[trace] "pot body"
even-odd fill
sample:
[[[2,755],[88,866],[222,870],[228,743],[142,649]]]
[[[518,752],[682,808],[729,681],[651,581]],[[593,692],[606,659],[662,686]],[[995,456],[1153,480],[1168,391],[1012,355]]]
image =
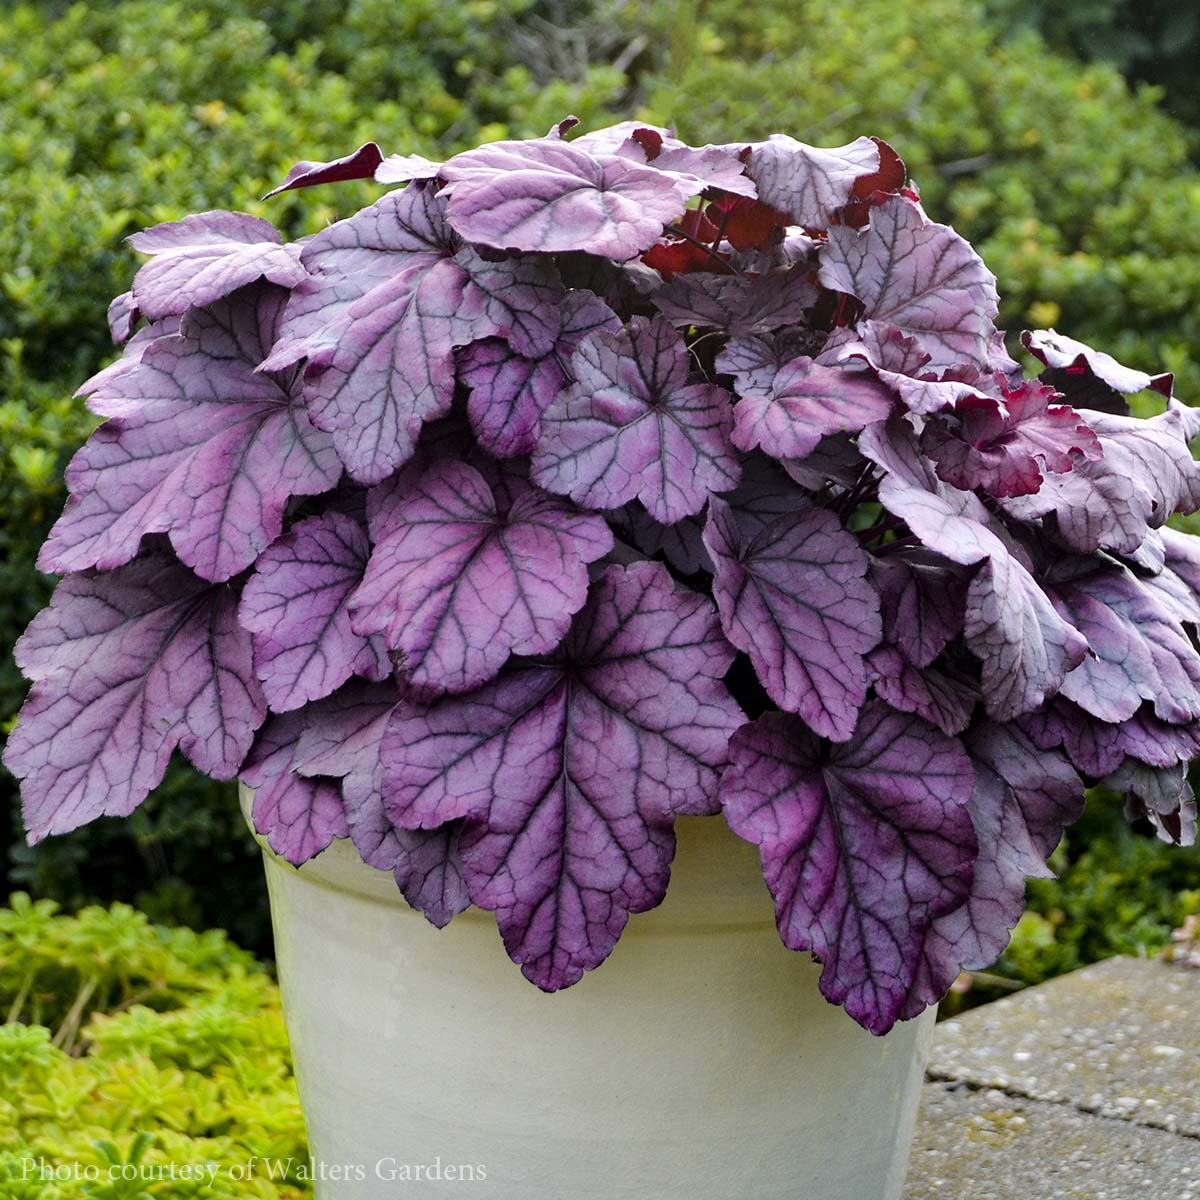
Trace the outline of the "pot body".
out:
[[[440,932],[406,906],[389,875],[363,865],[349,842],[339,842],[299,871],[264,849],[284,1006],[321,1200],[374,1200],[461,1195],[487,1200],[900,1200],[934,1013],[899,1025],[884,1039],[868,1034],[818,994],[819,966],[781,946],[755,850],[732,835],[719,819],[681,818],[671,886],[662,907],[633,917],[610,960],[570,990],[547,996],[525,981],[505,954],[491,914],[469,909]]]

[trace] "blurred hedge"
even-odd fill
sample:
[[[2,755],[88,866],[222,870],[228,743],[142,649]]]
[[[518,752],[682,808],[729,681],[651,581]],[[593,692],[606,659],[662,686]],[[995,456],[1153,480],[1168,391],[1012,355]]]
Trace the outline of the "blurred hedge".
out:
[[[76,917],[56,916],[54,904],[17,894],[0,914],[0,1135],[0,1194],[8,1200],[70,1200],[83,1194],[95,1200],[192,1200],[203,1195],[214,1199],[301,1200],[311,1189],[298,1170],[308,1153],[277,988],[263,968],[219,933],[157,928],[126,905],[86,909]],[[213,1171],[200,1182],[171,1177],[170,1170],[209,1164]],[[253,1158],[260,1164],[250,1180],[236,1179]]]
[[[541,132],[568,111],[594,124],[612,113],[662,121],[703,142],[784,131],[829,145],[869,131],[892,140],[904,155],[931,212],[975,240],[999,279],[1009,327],[1055,324],[1148,369],[1174,369],[1184,398],[1200,395],[1200,175],[1188,165],[1189,132],[1159,111],[1154,91],[1132,93],[1110,65],[1082,66],[1049,51],[1034,31],[1013,35],[973,0],[865,1],[835,8],[812,0],[467,0],[451,6],[436,0],[117,0],[107,5],[24,4],[0,16],[0,486],[0,722],[12,719],[23,690],[6,649],[49,591],[31,567],[36,548],[62,503],[61,470],[91,422],[70,393],[111,354],[103,315],[107,300],[126,287],[136,264],[121,239],[139,226],[207,207],[238,207],[270,217],[294,235],[313,230],[374,194],[364,183],[258,200],[296,158],[326,158],[374,137],[388,149],[443,154],[475,141]],[[134,898],[158,919],[232,926],[244,944],[267,946],[260,872],[229,790],[175,766],[158,795],[127,823],[107,822],[28,851],[3,823],[13,805],[0,801],[0,846],[12,843],[9,880],[74,906],[93,896]],[[1077,953],[1098,954],[1106,917],[1094,905],[1071,916],[1088,924]],[[1062,862],[1102,870],[1079,834]],[[1147,873],[1139,858],[1121,885],[1136,893]],[[1036,969],[1055,970],[1070,958],[1045,954]],[[1033,892],[1043,914],[1058,902]],[[1160,879],[1160,909],[1172,901]],[[1138,842],[1150,862],[1160,849]]]

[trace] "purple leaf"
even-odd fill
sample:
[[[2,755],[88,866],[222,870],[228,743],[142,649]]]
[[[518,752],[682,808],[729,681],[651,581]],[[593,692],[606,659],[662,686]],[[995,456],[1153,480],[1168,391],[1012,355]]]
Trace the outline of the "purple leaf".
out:
[[[491,335],[505,337],[518,354],[541,356],[553,349],[557,332],[554,301],[563,294],[552,268],[534,260],[486,262],[471,249],[463,249],[452,259],[411,267],[355,301],[342,316],[341,339],[327,361],[309,367],[306,394],[313,423],[330,432],[351,476],[361,483],[378,483],[411,456],[422,424],[449,412],[455,385],[454,348]]]
[[[381,681],[392,672],[382,639],[360,637],[352,631],[348,606],[351,594],[361,581],[370,551],[366,532],[357,521],[336,511],[301,521],[262,554],[244,588],[238,620],[253,636],[255,669],[273,711],[283,713],[331,694],[354,674]]]
[[[128,341],[133,333],[141,315],[131,290],[116,296],[109,306],[107,316],[110,333],[114,344],[121,345]]]
[[[540,432],[542,414],[570,382],[567,364],[581,341],[595,331],[617,333],[621,322],[605,303],[585,292],[569,292],[556,307],[549,308],[558,327],[551,349],[539,358],[525,357],[500,337],[474,342],[459,353],[459,380],[471,389],[467,409],[471,424],[481,446],[496,457],[505,458],[533,453]]]
[[[897,394],[910,411],[925,415],[935,413],[964,399],[985,399],[988,393],[981,391],[982,377],[976,368],[959,366],[939,373],[930,370],[931,355],[920,349],[915,338],[907,336],[896,327],[876,321],[865,321],[852,332],[848,330],[831,338],[819,360],[828,363],[863,361],[872,367],[877,378]]]
[[[395,824],[387,814],[382,795],[381,741],[399,698],[395,686],[355,682],[308,711],[312,714],[297,750],[297,770],[304,776],[328,775],[342,780],[343,803],[350,837],[366,864],[392,873],[407,902],[439,929],[469,906],[458,848],[462,822],[453,822],[432,830],[409,830]]]
[[[968,243],[949,227],[929,221],[917,204],[898,196],[872,209],[870,228],[860,233],[846,226],[833,227],[821,255],[820,281],[825,287],[857,297],[865,305],[865,318],[890,324],[914,338],[921,350],[932,356],[927,368],[935,373],[964,363],[986,367],[998,304],[995,279]]]
[[[1090,411],[1080,413],[1097,435],[1103,454],[1098,462],[1079,462],[1069,474],[1046,477],[1038,494],[1006,500],[1004,509],[1022,521],[1053,514],[1057,533],[1072,548],[1086,554],[1104,548],[1127,554],[1136,551],[1145,539],[1148,528],[1161,526],[1173,512],[1194,512],[1200,505],[1200,471],[1187,446],[1196,434],[1200,413],[1172,401],[1166,412],[1146,420]]]
[[[1153,702],[1158,717],[1176,724],[1200,718],[1200,657],[1185,630],[1166,607],[1125,568],[1114,563],[1097,563],[1070,578],[1050,585],[1050,596],[1059,612],[1087,638],[1092,652],[1065,678],[1060,693],[1103,721],[1116,723],[1132,717],[1144,700]]]
[[[673,819],[678,814],[712,813],[729,735],[744,718],[720,681],[732,658],[710,601],[676,586],[658,563],[606,569],[558,654],[543,664],[515,664],[475,694],[445,699],[427,708],[398,709],[383,746],[389,811],[404,826],[432,826],[465,816],[462,853],[472,903],[496,912],[509,954],[532,982],[548,991],[571,985],[608,956],[631,912],[644,911],[662,901],[674,852]]]
[[[678,327],[699,326],[723,330],[736,335],[748,335],[803,323],[806,311],[817,301],[818,291],[804,269],[785,269],[758,276],[743,276],[702,273],[681,274],[653,294],[650,299],[668,321]]]
[[[790,479],[809,491],[819,491],[831,483],[846,489],[852,488],[862,476],[862,472],[870,466],[858,450],[854,440],[845,433],[826,436],[811,453],[800,458],[785,460],[780,464]]]
[[[576,383],[564,392],[542,416],[542,434],[533,457],[532,479],[541,486],[593,508],[613,509],[638,498],[655,519],[667,525],[700,511],[709,493],[736,487],[741,473],[729,439],[733,421],[729,393],[715,385],[689,382],[689,353],[682,339],[663,318],[634,318],[621,334],[594,333],[582,343],[571,361]]]
[[[928,1005],[937,1003],[962,970],[977,970],[989,966],[1000,955],[1025,907],[1025,879],[1053,877],[1046,863],[1066,827],[1078,819],[1084,807],[1084,784],[1063,756],[1037,748],[1016,726],[987,724],[967,739],[976,777],[969,808],[980,848],[970,894],[962,906],[934,920],[926,936],[920,962],[903,1017],[913,1017]]]
[[[349,836],[340,791],[337,784],[327,779],[303,777],[295,773],[297,745],[306,725],[305,712],[292,712],[282,716],[272,716],[260,732],[240,773],[241,781],[255,790],[251,816],[256,830],[267,839],[272,851],[298,867],[327,848],[335,838]]]
[[[59,573],[93,567],[109,569],[132,560],[146,533],[166,532],[180,558],[205,579],[223,581],[245,569],[280,532],[289,497],[318,494],[336,486],[342,470],[328,436],[312,428],[292,376],[255,373],[254,366],[270,341],[285,295],[273,286],[259,285],[185,317],[180,334],[149,342],[139,358],[91,394],[121,414],[102,425],[73,459],[66,474],[71,497],[38,558],[40,569]]]
[[[552,138],[492,143],[453,157],[442,166],[449,221],[462,237],[480,245],[546,253],[579,251],[617,260],[629,260],[650,246],[662,234],[664,226],[682,214],[686,200],[706,186],[700,180],[663,172],[605,152],[590,154],[574,144]]]
[[[153,552],[109,574],[70,575],[57,586],[50,606],[37,616],[13,650],[18,667],[34,684],[5,750],[4,763],[21,781],[25,822],[31,841],[71,830],[102,815],[126,816],[134,810],[161,779],[172,751],[177,745],[196,767],[215,778],[233,779],[266,713],[266,704],[252,670],[250,637],[236,622],[237,595],[230,587],[205,583],[165,554]]]
[[[1060,617],[1032,574],[1006,544],[981,502],[972,494],[958,491],[938,480],[930,464],[920,456],[915,436],[905,420],[895,417],[884,425],[871,426],[859,438],[860,449],[885,472],[879,484],[879,499],[886,509],[906,522],[916,537],[929,549],[962,566],[979,565],[968,587],[964,629],[966,644],[981,661],[984,700],[990,716],[1006,721],[1034,709],[1059,689],[1067,673],[1081,662],[1088,648],[1084,637]]]
[[[375,178],[377,169],[384,160],[381,148],[374,142],[368,142],[349,154],[330,161],[299,161],[290,168],[282,183],[267,193],[263,198],[267,199],[283,192],[322,184],[352,180]]]
[[[897,711],[915,714],[951,736],[962,733],[969,725],[978,694],[972,686],[932,666],[918,667],[909,662],[896,646],[882,645],[871,652],[867,659],[868,676],[878,696]]]
[[[932,419],[922,434],[921,449],[934,461],[940,479],[966,491],[979,488],[998,498],[1036,494],[1043,481],[1043,473],[1068,473],[1079,459],[1094,461],[1104,456],[1096,435],[1079,414],[1069,407],[1050,404],[1058,394],[1043,385],[1029,383],[1005,395],[1003,402],[984,396],[967,396],[958,401],[953,412]]]
[[[308,276],[290,296],[273,349],[262,368],[274,371],[306,359],[319,363],[327,362],[344,334],[344,317],[352,306],[377,288],[384,291],[404,272],[419,267],[427,270],[457,251],[458,241],[445,222],[445,202],[428,187],[413,187],[386,196],[350,218],[331,225],[304,243],[300,258]]]
[[[759,447],[775,458],[801,458],[812,452],[824,436],[840,432],[859,432],[869,424],[886,419],[892,407],[892,395],[882,383],[864,372],[815,364],[811,358],[800,356],[782,366],[767,389],[743,388],[734,412],[733,443],[745,452]],[[718,359],[718,370],[729,368]]]
[[[484,476],[466,463],[446,462],[416,474],[409,486],[391,502],[386,522],[373,519],[375,545],[362,582],[351,601],[355,629],[364,634],[382,634],[389,648],[401,656],[405,675],[425,694],[468,691],[494,676],[511,653],[538,654],[554,649],[586,599],[588,582],[587,565],[610,551],[613,538],[604,520],[523,484],[510,505],[501,504]]]
[[[627,120],[607,128],[583,134],[573,140],[572,145],[593,154],[617,156],[698,182],[705,188],[717,188],[737,195],[755,197],[755,185],[747,176],[739,154],[731,148],[711,145],[698,148],[689,147],[666,129]]]
[[[715,360],[716,372],[731,375],[738,396],[769,394],[781,369],[791,361],[817,349],[820,340],[801,328],[784,328],[773,333],[741,334],[729,338]]]
[[[884,638],[901,649],[908,661],[918,668],[928,666],[963,629],[967,586],[963,572],[921,549],[872,559],[870,577],[880,596]]]
[[[423,181],[436,178],[442,167],[441,162],[434,162],[417,154],[391,155],[385,157],[377,168],[374,175],[376,182],[383,184],[403,184],[415,181]]]
[[[711,500],[704,540],[716,567],[712,590],[727,638],[750,657],[760,682],[774,701],[788,711],[798,713],[815,732],[842,742],[851,736],[867,691],[868,675],[863,656],[878,644],[881,636],[878,595],[866,578],[869,562],[853,535],[844,530],[833,513],[810,506],[777,518],[762,527],[739,527],[736,510],[720,499]]]
[[[1111,411],[1105,393],[1133,394],[1150,388],[1169,398],[1172,392],[1174,376],[1169,373],[1153,376],[1124,366],[1111,356],[1050,329],[1022,333],[1022,345],[1050,368],[1048,381],[1071,395],[1076,403]]]
[[[893,1026],[905,1002],[931,921],[958,907],[968,897],[977,845],[967,806],[972,790],[972,767],[960,744],[919,719],[894,712],[878,700],[864,708],[852,741],[833,747],[816,739],[795,716],[771,713],[737,731],[730,742],[731,764],[721,782],[721,801],[733,832],[760,848],[767,884],[774,898],[780,935],[788,948],[813,951],[824,961],[820,991],[871,1032],[881,1035]]]
[[[875,174],[880,168],[880,149],[870,138],[862,137],[847,145],[828,149],[809,146],[787,135],[773,133],[768,141],[751,146],[747,172],[757,185],[759,199],[773,208],[787,214],[793,223],[812,229],[822,229],[832,224],[836,211],[848,203],[858,179]]]
[[[279,233],[268,221],[241,213],[212,210],[153,227],[128,239],[135,250],[154,257],[137,272],[132,289],[133,301],[141,315],[151,321],[184,313],[189,307],[210,305],[260,278],[288,289],[300,283],[306,276],[295,248],[282,245]]]
[[[1197,823],[1196,803],[1193,791],[1188,781],[1186,764],[1162,768],[1150,767],[1129,758],[1118,770],[1104,780],[1104,784],[1125,797],[1125,813],[1128,820],[1146,819],[1153,825],[1161,841],[1191,847],[1195,842]]]

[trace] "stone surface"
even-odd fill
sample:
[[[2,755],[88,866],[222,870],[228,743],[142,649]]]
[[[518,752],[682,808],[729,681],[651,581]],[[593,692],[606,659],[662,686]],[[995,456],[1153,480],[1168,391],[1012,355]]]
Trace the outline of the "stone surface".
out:
[[[965,1086],[930,1083],[927,1087],[904,1200],[1200,1200],[1200,1141],[1123,1121],[1098,1117],[1066,1105],[1015,1098],[995,1090],[970,1091]]]
[[[991,1086],[1034,1099],[1070,1103],[1080,1109],[1200,1138],[1200,972],[1153,961],[1117,957],[983,1007],[939,1026],[929,1067],[930,1078]]]
[[[941,1023],[935,1037],[905,1200],[946,1196],[972,1200],[1200,1200],[1200,973],[1157,960],[1112,959]]]

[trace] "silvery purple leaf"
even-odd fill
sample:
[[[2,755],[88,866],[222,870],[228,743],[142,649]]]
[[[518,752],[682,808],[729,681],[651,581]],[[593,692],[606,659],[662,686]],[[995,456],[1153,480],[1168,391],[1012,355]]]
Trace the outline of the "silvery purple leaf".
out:
[[[429,180],[436,178],[442,167],[441,162],[434,162],[418,154],[400,155],[393,154],[385,157],[376,169],[374,176],[376,182],[387,185]]]
[[[1191,846],[1196,842],[1197,816],[1195,797],[1187,776],[1186,763],[1160,769],[1152,767],[1128,758],[1119,769],[1102,782],[1125,798],[1125,813],[1128,820],[1146,819],[1153,825],[1160,840],[1184,846]]]
[[[986,398],[987,393],[981,390],[985,381],[975,367],[955,367],[940,374],[929,369],[932,356],[920,349],[915,338],[907,336],[898,328],[873,320],[862,322],[853,332],[849,330],[833,335],[818,360],[824,363],[863,361],[872,367],[877,378],[896,393],[911,412],[926,415],[935,413],[963,399]]]
[[[716,372],[732,376],[737,394],[743,396],[750,394],[769,394],[780,371],[786,364],[808,352],[815,350],[818,339],[803,329],[785,328],[772,333],[743,334],[730,337],[715,358]]]
[[[455,386],[454,348],[491,335],[505,338],[517,353],[533,357],[551,352],[558,333],[553,303],[563,295],[553,267],[531,259],[488,262],[466,247],[452,258],[413,266],[361,297],[341,316],[341,339],[325,361],[310,365],[306,378],[306,398],[314,424],[329,431],[350,474],[361,483],[378,483],[412,455],[422,424],[449,413]]]
[[[1121,740],[1121,726],[1105,723],[1094,718],[1070,701],[1060,696],[1055,698],[1039,710],[1022,716],[1016,724],[1044,751],[1061,746],[1070,760],[1079,771],[1094,778],[1099,778],[1115,770],[1123,760],[1126,752]]]
[[[320,494],[336,486],[342,470],[330,438],[311,425],[294,374],[264,374],[254,370],[270,343],[286,295],[270,285],[258,285],[186,315],[179,334],[152,340],[124,371],[111,374],[91,395],[116,416],[100,426],[68,466],[69,501],[38,558],[41,569],[60,573],[94,567],[110,569],[133,559],[145,533],[167,533],[179,557],[206,580],[225,581],[245,569],[279,534],[290,497]]]
[[[697,181],[707,188],[715,187],[737,195],[755,197],[755,184],[745,175],[745,168],[738,153],[728,147],[710,145],[696,148],[688,146],[667,129],[627,120],[607,128],[583,134],[573,140],[572,145],[593,154],[614,155]]]
[[[374,142],[368,142],[349,154],[330,161],[299,161],[292,166],[282,182],[262,198],[267,199],[285,191],[328,183],[376,177],[376,170],[384,160],[380,147]]]
[[[847,145],[831,148],[820,148],[807,145],[787,135],[773,134],[769,139],[750,148],[747,171],[757,185],[759,199],[773,208],[787,214],[796,225],[822,230],[832,224],[837,209],[849,203],[857,179],[875,174],[880,166],[880,149],[870,138],[862,137]]]
[[[960,399],[951,411],[932,417],[922,433],[921,448],[935,463],[939,478],[961,489],[981,489],[998,498],[1032,495],[1040,489],[1045,473],[1058,474],[1070,471],[1079,460],[1097,461],[1103,457],[1101,446],[1090,426],[1070,407],[1052,404],[1058,393],[1038,383],[1027,383],[1015,391],[1006,391],[1003,402],[987,396],[968,396]]]
[[[780,517],[763,526],[739,527],[737,510],[716,497],[710,503],[704,541],[716,567],[712,588],[726,636],[736,647],[749,655],[762,686],[780,707],[798,714],[819,734],[842,742],[852,735],[869,683],[864,655],[878,645],[881,635],[878,596],[866,577],[870,562],[864,552],[831,512],[811,506]]]
[[[1022,332],[1021,344],[1049,368],[1049,381],[1061,390],[1069,393],[1074,403],[1113,411],[1107,403],[1092,403],[1097,399],[1104,402],[1106,390],[1128,396],[1150,388],[1169,398],[1172,393],[1174,377],[1170,372],[1153,376],[1124,366],[1107,353],[1095,350],[1084,343],[1048,329]]]
[[[737,485],[741,471],[730,441],[733,418],[729,393],[717,386],[689,381],[689,353],[682,338],[664,319],[635,317],[620,334],[595,333],[582,342],[571,361],[575,382],[543,414],[541,435],[532,460],[532,479],[539,485],[592,508],[613,509],[637,498],[655,519],[667,525],[699,512],[711,492],[727,491]]]
[[[673,584],[661,564],[606,568],[562,647],[550,661],[512,664],[492,683],[471,694],[398,710],[383,745],[389,812],[406,826],[434,826],[464,816],[462,856],[472,903],[496,911],[507,950],[531,981],[547,991],[569,986],[607,957],[632,912],[644,911],[662,901],[674,852],[673,817],[714,811],[718,770],[725,764],[728,737],[744,718],[720,681],[732,658],[710,601]]]
[[[956,490],[938,480],[931,464],[920,455],[915,436],[905,420],[896,416],[883,425],[870,426],[859,438],[860,449],[885,472],[879,483],[879,499],[886,509],[906,522],[916,537],[929,549],[962,566],[979,565],[968,587],[964,627],[966,644],[981,662],[983,693],[989,715],[998,720],[1009,720],[1036,708],[1059,689],[1068,671],[1077,666],[1087,652],[1086,639],[1057,613],[1049,598],[1016,554],[1012,553],[986,509],[974,494]]]
[[[1004,509],[1022,521],[1053,514],[1057,533],[1073,549],[1086,554],[1103,548],[1126,554],[1138,550],[1149,528],[1159,527],[1175,512],[1194,512],[1200,505],[1200,467],[1192,457],[1187,445],[1197,434],[1200,413],[1172,400],[1166,412],[1145,420],[1086,410],[1079,412],[1097,436],[1103,453],[1099,462],[1079,462],[1069,474],[1047,477],[1036,495],[1007,499]]]
[[[107,316],[110,333],[114,344],[121,345],[128,341],[134,331],[140,317],[140,313],[131,290],[116,296],[109,306]]]
[[[865,306],[865,318],[890,324],[915,339],[921,350],[931,356],[928,369],[936,373],[964,364],[986,367],[998,308],[995,279],[968,243],[949,227],[931,222],[914,202],[898,196],[872,209],[870,227],[861,233],[844,225],[832,228],[821,254],[820,281],[825,287],[857,297]]]
[[[944,672],[932,665],[918,667],[912,664],[896,646],[882,645],[873,650],[866,659],[869,682],[873,684],[876,694],[897,711],[914,714],[952,736],[962,733],[970,723],[973,710],[979,697],[976,689],[968,683]]]
[[[282,245],[279,233],[269,222],[240,212],[212,211],[187,216],[178,221],[158,225],[127,239],[136,251],[153,256],[136,274],[132,291],[133,300],[140,313],[149,321],[184,313],[189,307],[209,305],[262,278],[287,289],[299,284],[306,276],[295,247]]]
[[[334,510],[299,522],[262,554],[244,588],[238,620],[253,636],[255,670],[272,709],[281,714],[331,694],[354,674],[382,681],[392,670],[382,638],[359,636],[352,630],[348,605],[351,595],[361,581],[370,550],[366,531],[358,521]]]
[[[881,383],[866,372],[820,365],[803,355],[787,363],[777,372],[768,389],[743,389],[734,411],[733,444],[745,452],[759,447],[774,458],[801,458],[813,452],[823,437],[840,432],[859,432],[869,424],[886,419],[892,408],[892,393]]]
[[[618,332],[621,322],[606,304],[586,292],[571,291],[546,310],[558,327],[551,349],[538,358],[521,355],[503,338],[489,338],[472,343],[458,354],[459,380],[472,390],[466,406],[471,424],[481,446],[496,457],[503,458],[531,454],[540,434],[542,414],[571,381],[567,368],[572,354],[584,338],[595,331]]]
[[[382,797],[381,740],[400,698],[395,685],[356,681],[308,710],[311,716],[296,752],[297,771],[304,776],[329,776],[340,779],[349,835],[366,864],[392,873],[405,899],[439,929],[469,906],[458,848],[462,822],[453,822],[432,830],[409,830],[395,824],[387,814]]]
[[[322,778],[307,778],[295,773],[297,744],[304,730],[307,714],[299,711],[270,717],[260,732],[239,775],[240,781],[255,790],[252,808],[252,819],[257,832],[266,837],[272,850],[298,867],[327,848],[335,838],[347,837],[348,831],[340,790],[335,782]]]
[[[902,1016],[909,1017],[938,1002],[961,971],[986,968],[1000,955],[1024,909],[1026,877],[1053,877],[1045,862],[1061,838],[1064,829],[1078,819],[1084,807],[1084,784],[1062,755],[1041,750],[1014,726],[986,723],[965,740],[974,768],[975,781],[969,809],[980,848],[970,893],[964,904],[934,921],[926,934],[921,960]]]
[[[809,277],[809,272],[801,269],[785,269],[758,276],[721,275],[703,272],[680,274],[649,297],[665,318],[678,327],[698,326],[722,330],[735,335],[749,335],[804,323],[806,311],[818,300],[818,290]]]
[[[604,152],[589,154],[575,144],[555,139],[496,142],[454,156],[441,167],[450,223],[464,239],[487,246],[546,253],[580,251],[617,260],[631,259],[655,242],[667,224],[681,216],[687,199],[703,190],[703,181],[659,171]]]
[[[275,344],[262,369],[277,370],[301,361],[326,362],[345,332],[343,319],[351,306],[377,288],[384,288],[412,267],[428,269],[456,252],[459,242],[445,221],[445,203],[431,188],[416,186],[388,195],[349,218],[335,223],[304,242],[300,260],[308,276],[289,297]]]
[[[196,767],[217,779],[235,776],[268,709],[252,667],[250,637],[236,622],[237,595],[229,586],[207,584],[165,554],[154,551],[108,574],[68,575],[16,645],[13,655],[20,669],[34,684],[5,750],[4,765],[21,780],[25,824],[31,841],[73,829],[103,815],[128,816],[160,781],[176,745]]]
[[[783,942],[793,950],[813,950],[823,962],[821,992],[871,1032],[881,1034],[891,1028],[906,1001],[930,922],[960,906],[969,895],[977,844],[968,810],[973,778],[971,764],[960,743],[917,718],[897,713],[877,700],[864,708],[852,741],[831,746],[816,739],[796,717],[773,712],[740,729],[730,741],[731,764],[722,778],[720,794],[727,820],[735,833],[760,848],[767,884],[775,900],[778,925]]]
[[[901,649],[908,660],[918,668],[928,666],[963,629],[967,588],[966,574],[940,557],[919,549],[872,558],[870,577],[880,596],[884,638]]]
[[[362,583],[350,601],[354,627],[360,634],[381,634],[389,648],[400,656],[404,676],[424,694],[468,691],[495,675],[510,654],[541,654],[555,648],[587,597],[588,565],[611,550],[612,536],[604,520],[527,485],[513,485],[517,495],[508,504],[498,497],[482,474],[465,463],[445,462],[418,473],[390,505],[387,521],[372,519],[375,543]]]
[[[1200,628],[1200,550],[1193,535],[1184,534],[1168,527],[1153,531],[1162,544],[1163,566],[1154,576],[1143,581],[1170,610],[1177,620]]]
[[[1088,640],[1091,652],[1062,682],[1061,694],[1104,722],[1116,723],[1132,717],[1144,700],[1152,702],[1159,718],[1177,724],[1200,718],[1200,657],[1186,632],[1168,609],[1127,569],[1113,562],[1088,564],[1070,578],[1049,585],[1049,594],[1059,612]]]

